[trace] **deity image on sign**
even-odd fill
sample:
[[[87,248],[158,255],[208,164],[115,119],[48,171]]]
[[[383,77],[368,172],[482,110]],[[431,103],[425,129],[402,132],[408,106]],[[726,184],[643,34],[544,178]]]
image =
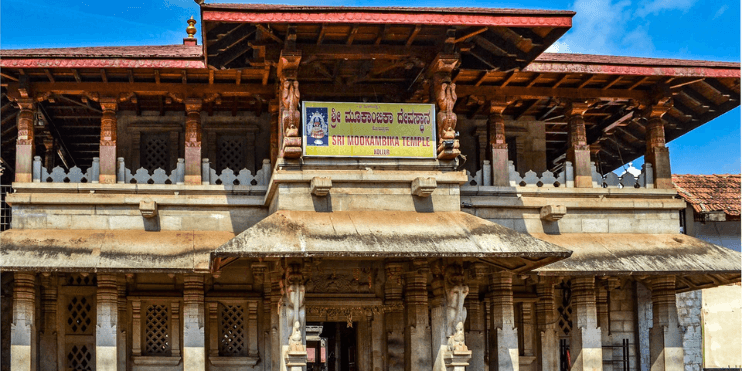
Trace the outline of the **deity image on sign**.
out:
[[[329,142],[329,134],[327,120],[328,115],[327,108],[306,108],[305,134],[307,146],[328,146]]]

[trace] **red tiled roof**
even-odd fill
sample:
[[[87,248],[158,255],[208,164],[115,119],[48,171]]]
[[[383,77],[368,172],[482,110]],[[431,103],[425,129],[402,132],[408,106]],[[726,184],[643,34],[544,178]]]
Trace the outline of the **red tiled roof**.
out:
[[[675,186],[680,196],[693,207],[697,213],[713,211],[722,211],[731,216],[740,216],[741,190],[740,183],[741,179],[740,174],[692,175],[682,175],[674,174],[672,177]]]
[[[624,65],[657,66],[678,67],[719,67],[740,69],[740,62],[705,61],[699,60],[669,59],[619,56],[582,54],[564,53],[544,53],[535,59],[535,62],[552,62],[577,63]]]
[[[53,48],[0,50],[0,57],[7,58],[120,58],[143,59],[153,58],[154,59],[178,59],[203,58],[202,46],[198,45],[163,45],[161,46],[119,46],[87,47]]]
[[[277,11],[300,12],[305,11],[318,12],[341,12],[346,11],[363,12],[420,13],[437,13],[454,14],[458,13],[473,14],[497,14],[520,15],[575,15],[576,13],[572,11],[558,10],[546,10],[499,8],[463,7],[357,7],[335,6],[304,6],[269,4],[232,4],[214,3],[212,4],[202,4],[201,9],[214,9],[244,11]]]

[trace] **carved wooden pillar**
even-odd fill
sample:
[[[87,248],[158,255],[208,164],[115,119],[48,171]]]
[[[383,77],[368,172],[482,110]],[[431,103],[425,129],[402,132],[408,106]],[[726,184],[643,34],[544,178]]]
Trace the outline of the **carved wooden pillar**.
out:
[[[503,270],[492,275],[490,279],[491,318],[489,352],[490,370],[507,371],[519,371],[518,333],[514,326],[514,316],[512,282],[512,273]]]
[[[508,146],[506,141],[505,128],[505,121],[502,114],[510,102],[504,101],[496,101],[494,100],[490,102],[490,113],[488,123],[488,136],[491,154],[492,178],[492,185],[497,186],[509,186],[508,151]]]
[[[279,112],[278,125],[279,133],[278,142],[281,146],[278,157],[289,158],[298,158],[302,156],[302,152],[301,113],[299,109],[300,97],[299,86],[299,82],[297,81],[298,69],[301,58],[301,51],[283,49],[281,53],[277,69],[277,75],[280,82],[278,95],[279,101]]]
[[[536,312],[538,328],[536,340],[538,370],[542,371],[557,370],[559,362],[559,352],[558,337],[556,327],[556,315],[554,301],[554,287],[555,281],[548,277],[540,277],[540,282],[536,285],[538,300],[536,306]]]
[[[43,371],[54,371],[58,370],[57,359],[57,316],[58,282],[57,275],[53,273],[42,273],[41,278],[41,284],[42,288],[41,295],[41,306],[43,322],[43,329],[40,333],[39,349],[40,361],[39,368]]]
[[[646,141],[645,163],[651,163],[654,173],[654,180],[655,188],[666,189],[673,189],[672,174],[670,165],[669,150],[666,146],[665,138],[664,121],[662,117],[671,107],[670,103],[665,105],[652,105],[647,112]]]
[[[485,370],[485,353],[486,345],[485,334],[486,330],[485,315],[482,303],[479,298],[480,282],[485,275],[487,269],[480,263],[475,263],[471,271],[470,279],[468,281],[470,292],[466,299],[465,303],[467,310],[467,320],[466,343],[468,347],[472,352],[472,358],[470,359],[468,368],[472,370]]]
[[[35,103],[30,99],[18,99],[17,102],[20,109],[17,118],[17,127],[18,133],[17,138],[16,149],[15,182],[32,182],[32,164],[35,153],[34,132],[34,115],[36,110]]]
[[[386,277],[384,290],[385,300],[385,306],[392,308],[384,314],[385,318],[386,342],[386,360],[387,364],[385,369],[392,371],[402,371],[405,367],[405,328],[403,306],[403,283],[404,279],[403,275],[405,264],[397,262],[390,262],[385,265]]]
[[[118,295],[117,278],[115,274],[98,273],[97,278],[98,284],[96,298],[97,307],[96,346],[96,370],[109,370],[114,371],[118,369],[117,355],[118,351],[117,347],[118,311]]]
[[[50,136],[43,137],[43,144],[45,148],[44,159],[44,166],[50,171],[54,166],[55,146],[55,142],[54,138]]]
[[[206,366],[204,319],[204,279],[203,275],[197,274],[185,274],[184,280],[183,331],[183,371],[205,370]],[[173,333],[177,332],[177,327],[174,327]]]
[[[412,263],[412,271],[407,274],[405,282],[405,292],[407,319],[405,330],[405,371],[426,371],[432,369],[433,365],[431,357],[431,332],[429,316],[427,281],[429,270],[427,261],[421,260],[417,260]]]
[[[571,161],[574,169],[575,187],[582,188],[592,188],[592,173],[590,161],[590,151],[587,142],[584,115],[588,108],[588,104],[580,102],[571,102],[565,109],[565,114],[568,120],[569,137],[567,155],[567,161]]]
[[[649,280],[652,293],[653,326],[650,330],[650,371],[680,371],[684,370],[683,336],[680,330],[676,302],[675,276],[661,276]]]
[[[202,101],[199,99],[185,99],[186,114],[185,137],[185,184],[192,184],[196,185],[201,184],[201,152],[202,138],[201,117]]]
[[[111,184],[116,183],[117,135],[117,119],[116,115],[117,105],[117,100],[113,98],[100,98],[100,104],[103,111],[101,121],[100,144],[100,148],[99,152],[100,162],[99,183],[104,184]]]
[[[13,306],[13,321],[11,325],[11,339],[10,346],[11,360],[10,364],[13,371],[19,370],[26,371],[37,370],[36,357],[37,349],[35,317],[35,303],[36,297],[35,278],[35,274],[30,272],[15,272],[14,277]]]
[[[269,102],[270,124],[270,154],[271,164],[275,165],[278,156],[279,150],[279,107],[278,100],[273,99]]]
[[[438,159],[445,160],[454,160],[460,153],[459,146],[459,142],[456,135],[457,116],[454,112],[454,107],[456,103],[457,97],[455,90],[457,85],[451,81],[451,73],[459,63],[459,56],[455,54],[446,54],[440,53],[433,61],[429,70],[429,74],[431,79],[431,98],[434,98],[437,105],[438,111],[436,118],[438,129]]]
[[[572,279],[572,291],[574,315],[574,324],[571,336],[570,347],[570,351],[572,362],[571,371],[588,371],[602,370],[602,345],[601,330],[598,326],[598,321],[596,305],[595,286],[595,277],[579,277]]]

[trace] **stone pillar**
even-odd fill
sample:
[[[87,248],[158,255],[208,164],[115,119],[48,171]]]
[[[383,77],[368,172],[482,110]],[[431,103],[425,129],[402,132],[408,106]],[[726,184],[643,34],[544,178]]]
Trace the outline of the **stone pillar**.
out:
[[[384,322],[386,338],[386,369],[393,371],[402,371],[405,367],[405,330],[403,296],[403,283],[404,279],[403,275],[405,264],[398,262],[390,262],[385,265],[386,279],[384,288],[385,304],[390,309],[384,313]]]
[[[14,276],[13,309],[13,321],[11,325],[11,338],[10,347],[11,359],[10,363],[12,371],[29,371],[37,369],[36,360],[36,352],[35,303],[36,295],[35,278],[35,274],[30,272],[15,272]]]
[[[559,364],[559,341],[557,333],[556,320],[557,319],[554,300],[554,288],[555,280],[549,277],[540,277],[536,288],[537,290],[538,300],[536,304],[536,311],[538,331],[536,339],[537,341],[537,369],[543,371],[558,370]]]
[[[202,139],[201,116],[202,101],[199,99],[185,99],[186,114],[185,145],[185,184],[201,185],[201,155]]]
[[[429,270],[428,263],[424,260],[415,260],[412,264],[412,271],[407,274],[405,291],[406,307],[405,348],[405,371],[427,371],[432,369],[433,365],[431,354],[431,332],[429,316],[427,281]]]
[[[126,279],[124,275],[119,275],[117,281],[118,303],[118,320],[117,343],[117,349],[118,370],[127,370],[127,349],[128,349],[126,328],[128,323],[127,306]]]
[[[17,116],[17,129],[18,133],[17,137],[16,148],[15,179],[16,182],[32,182],[33,164],[33,157],[35,154],[34,129],[34,115],[36,110],[35,103],[30,99],[19,99],[17,101],[20,111]]]
[[[100,98],[100,104],[103,111],[101,121],[100,144],[100,148],[99,152],[100,162],[99,183],[104,184],[111,184],[116,183],[117,135],[117,120],[116,116],[117,104],[117,100],[113,98]]]
[[[467,319],[466,343],[468,347],[472,352],[472,357],[468,366],[470,370],[485,370],[485,350],[486,346],[485,335],[485,314],[479,296],[479,280],[469,280],[468,284],[470,291],[469,295],[466,297]]]
[[[602,370],[602,352],[601,331],[598,325],[598,320],[596,308],[595,285],[595,277],[580,277],[572,279],[572,292],[574,315],[573,328],[571,336],[570,351],[572,362],[571,371],[591,371]]]
[[[653,326],[650,331],[650,371],[684,371],[684,359],[682,339],[678,319],[675,289],[675,276],[660,276],[650,280],[652,295]]]
[[[492,186],[509,186],[508,151],[508,145],[506,141],[505,128],[505,121],[502,114],[510,102],[504,101],[493,101],[490,102],[490,113],[488,123],[488,134],[491,153],[492,181]]]
[[[113,371],[117,370],[118,365],[117,358],[118,298],[117,278],[115,274],[98,273],[97,278],[97,293],[96,298],[97,308],[96,345],[96,370],[108,370]]]
[[[607,283],[602,280],[598,282],[595,292],[596,292],[597,311],[598,319],[598,325],[601,330],[601,344],[606,345],[612,345],[610,333],[609,312]],[[613,350],[609,348],[610,349],[604,351],[603,355],[603,359],[609,362],[604,362],[603,371],[613,371],[613,365],[611,361],[613,357]]]
[[[454,111],[454,107],[457,101],[456,88],[456,84],[452,82],[452,71],[459,65],[459,56],[455,54],[447,54],[441,53],[436,56],[430,66],[429,73],[431,91],[430,97],[435,99],[438,111],[436,117],[436,121],[438,133],[438,159],[445,160],[453,160],[460,154],[459,145],[459,141],[456,134],[457,117]]]
[[[587,142],[584,115],[588,108],[588,104],[584,103],[572,102],[565,109],[565,114],[568,120],[569,139],[568,141],[567,160],[572,162],[574,170],[574,181],[575,187],[582,188],[592,188],[592,175],[590,159],[590,151]]]
[[[280,146],[278,157],[289,158],[298,158],[302,156],[302,136],[300,132],[301,124],[301,113],[299,110],[300,98],[299,83],[297,80],[299,64],[301,60],[301,50],[286,50],[282,50],[277,69],[277,76],[280,82],[278,95],[279,97],[279,135],[277,139]]]
[[[535,347],[533,334],[535,328],[534,303],[530,301],[525,301],[520,303],[521,317],[521,322],[518,330],[521,334],[522,340],[522,349],[519,349],[522,356],[518,363],[526,369],[531,369],[531,364],[533,364],[536,358],[535,353]]]
[[[491,318],[489,350],[490,371],[519,371],[518,333],[514,326],[514,316],[512,282],[512,273],[505,271],[493,273],[490,279],[490,285],[489,292],[491,304],[490,317]]]
[[[385,332],[384,313],[374,311],[370,320],[372,348],[371,351],[371,371],[383,371],[387,370],[385,365],[386,357],[386,349],[384,336]],[[358,344],[364,344],[363,342]]]
[[[670,105],[652,105],[647,114],[646,136],[645,140],[646,144],[645,163],[651,163],[654,173],[654,180],[655,188],[668,189],[673,189],[672,174],[670,165],[669,150],[666,146],[665,137],[664,122],[661,117],[670,109]]]
[[[270,301],[271,305],[270,316],[270,337],[271,370],[280,370],[281,362],[280,318],[280,312],[281,308],[279,304],[281,301],[281,273],[277,262],[273,270],[270,275],[271,277],[271,292]]]
[[[41,307],[42,313],[43,329],[40,333],[39,345],[40,355],[40,361],[39,368],[43,371],[54,371],[58,370],[57,359],[57,317],[58,279],[56,274],[52,273],[42,273],[41,278],[41,284],[42,288],[41,295]]]
[[[206,370],[205,340],[204,323],[205,322],[204,303],[204,279],[203,275],[195,274],[186,274],[184,277],[183,333],[183,371]],[[173,332],[177,332],[177,327],[175,327]]]
[[[431,353],[434,362],[438,361],[441,346],[447,346],[451,350],[456,339],[451,339],[457,332],[457,327],[461,326],[461,332],[464,338],[459,340],[459,348],[465,346],[465,336],[463,327],[467,317],[467,309],[465,305],[465,300],[469,292],[469,288],[465,283],[463,268],[461,262],[448,265],[443,271],[439,268],[435,269],[435,278],[432,284],[434,298],[431,304],[431,326],[432,330]]]

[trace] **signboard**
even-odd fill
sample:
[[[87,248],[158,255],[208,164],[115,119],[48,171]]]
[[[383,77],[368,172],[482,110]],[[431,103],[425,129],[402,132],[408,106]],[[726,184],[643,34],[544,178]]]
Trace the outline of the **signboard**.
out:
[[[303,102],[302,107],[304,156],[349,157],[430,158],[436,158],[436,138],[435,109],[433,104],[346,103],[324,102]]]

